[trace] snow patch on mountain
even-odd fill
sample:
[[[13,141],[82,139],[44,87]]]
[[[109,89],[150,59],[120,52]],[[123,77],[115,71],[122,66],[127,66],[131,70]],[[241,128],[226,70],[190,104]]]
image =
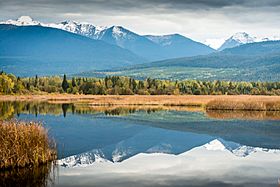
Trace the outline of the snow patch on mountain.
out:
[[[219,51],[223,50],[227,48],[231,48],[236,47],[241,45],[246,44],[257,42],[271,41],[280,40],[280,38],[279,36],[265,37],[258,37],[250,36],[248,33],[244,32],[239,32],[237,33],[236,33],[232,36],[226,40],[224,42],[218,49]]]
[[[233,36],[228,39],[230,40],[234,40],[241,44],[252,43],[256,41],[258,39],[255,37],[251,37],[248,33],[244,32],[239,32],[233,35]]]
[[[40,25],[41,23],[37,21],[35,21],[29,16],[21,16],[16,20],[11,20],[11,19],[6,21],[0,22],[0,24],[9,24],[19,26],[27,26],[36,25]]]
[[[123,31],[124,29],[122,27],[118,26],[113,26],[112,31],[113,36],[116,38],[122,38],[126,37],[127,33]]]
[[[158,44],[162,46],[165,46],[172,45],[172,37],[175,35],[165,35],[157,36],[151,35],[147,35],[146,38],[147,38],[153,42]]]
[[[0,24],[10,24],[18,26],[30,26],[39,25],[41,26],[55,28],[63,30],[77,34],[89,37],[94,39],[98,39],[100,34],[103,30],[107,29],[107,27],[100,26],[96,26],[89,23],[81,23],[74,21],[65,21],[58,23],[44,23],[36,21],[34,21],[31,17],[27,16],[22,16],[15,20],[11,20],[0,22]]]

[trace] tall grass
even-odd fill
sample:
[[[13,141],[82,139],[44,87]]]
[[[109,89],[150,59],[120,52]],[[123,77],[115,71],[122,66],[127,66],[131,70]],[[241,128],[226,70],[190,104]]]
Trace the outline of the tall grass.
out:
[[[231,100],[219,99],[215,99],[217,100],[213,100],[207,103],[206,108],[208,110],[238,110],[257,111],[280,111],[280,101],[262,100]]]
[[[54,142],[49,141],[47,130],[41,125],[37,123],[32,122],[28,123],[9,120],[11,121],[0,121],[0,169],[19,168],[29,166],[37,166],[48,162],[56,159],[56,152]]]

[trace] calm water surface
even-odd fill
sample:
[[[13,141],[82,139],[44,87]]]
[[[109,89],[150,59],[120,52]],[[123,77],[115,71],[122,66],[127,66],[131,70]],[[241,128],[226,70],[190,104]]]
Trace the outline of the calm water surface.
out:
[[[0,186],[7,186],[228,186],[232,187],[251,186],[279,186],[280,170],[280,113],[233,113],[225,112],[207,113],[177,108],[165,110],[157,108],[122,108],[90,107],[79,104],[56,104],[42,103],[6,102],[1,104],[0,119],[16,118],[20,120],[29,120],[42,122],[49,131],[50,135],[57,142],[59,157],[56,166],[48,166],[0,173]]]

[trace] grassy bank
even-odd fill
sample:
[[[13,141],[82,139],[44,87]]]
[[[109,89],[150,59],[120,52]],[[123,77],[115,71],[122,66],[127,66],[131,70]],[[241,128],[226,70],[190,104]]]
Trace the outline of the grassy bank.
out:
[[[271,111],[280,111],[280,96],[263,96],[241,95],[196,95],[198,96],[190,95],[85,95],[63,94],[48,94],[44,95],[21,95],[17,96],[9,95],[0,95],[0,101],[43,101],[51,103],[82,103],[87,104],[90,106],[124,106],[133,105],[138,106],[142,105],[157,106],[195,106],[205,108],[208,110],[248,110]]]
[[[257,111],[280,111],[280,101],[278,100],[273,101],[271,100],[265,100],[257,99],[251,100],[253,99],[248,98],[248,100],[233,100],[219,99],[213,100],[207,103],[206,106],[206,110],[234,110]]]
[[[37,166],[41,164],[44,164],[55,159],[56,157],[56,152],[54,148],[54,143],[50,142],[47,131],[40,124],[34,123],[28,123],[13,121],[0,121],[0,140],[1,144],[0,151],[0,156],[1,160],[0,165],[0,169],[20,168],[28,166]]]

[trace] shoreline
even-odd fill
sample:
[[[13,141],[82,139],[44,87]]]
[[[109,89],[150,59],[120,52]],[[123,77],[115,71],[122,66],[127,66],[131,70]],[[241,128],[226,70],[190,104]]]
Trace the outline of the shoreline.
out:
[[[91,106],[133,106],[140,105],[171,106],[181,106],[202,107],[208,110],[238,110],[261,111],[280,111],[280,96],[273,96],[251,95],[84,95],[62,94],[45,94],[43,95],[0,95],[0,101],[27,101],[29,102],[34,101],[38,102],[61,103],[80,103],[87,104]]]

